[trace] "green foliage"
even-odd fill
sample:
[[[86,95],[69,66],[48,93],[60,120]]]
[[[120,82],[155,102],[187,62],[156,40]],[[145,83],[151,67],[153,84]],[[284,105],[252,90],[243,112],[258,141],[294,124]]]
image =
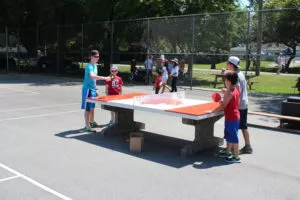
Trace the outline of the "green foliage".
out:
[[[267,12],[264,16],[265,22],[272,25],[268,26],[264,26],[263,38],[264,42],[271,42],[276,41],[279,43],[283,43],[289,46],[296,44],[300,44],[300,11],[297,9],[299,5],[299,0],[290,0],[284,1],[274,0],[270,0],[263,6],[268,9],[277,8],[288,8],[288,10],[284,10],[279,12]]]

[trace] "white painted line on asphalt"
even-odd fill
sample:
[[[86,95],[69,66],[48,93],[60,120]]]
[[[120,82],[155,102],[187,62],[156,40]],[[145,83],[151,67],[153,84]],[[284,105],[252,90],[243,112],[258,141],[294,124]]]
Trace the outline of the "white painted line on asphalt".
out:
[[[21,176],[15,175],[17,176],[13,176],[6,178],[0,179],[0,182],[2,182],[6,181],[20,177]]]
[[[9,121],[23,119],[35,118],[49,116],[64,114],[79,112],[83,112],[79,109],[75,111],[74,110],[72,111],[61,112],[53,113],[45,114],[37,115],[29,116],[19,117],[13,118],[1,119],[0,122],[7,121]]]
[[[13,173],[29,182],[34,185],[54,195],[64,200],[72,200],[72,199],[60,193],[59,193],[52,189],[32,179],[24,175],[19,172],[17,172],[17,171],[10,168],[9,167],[2,164],[0,164],[0,168],[1,167],[12,173]]]
[[[7,89],[21,92],[35,94],[41,94],[37,92],[34,92],[26,90],[19,89],[7,87],[0,87],[0,89]]]
[[[0,95],[0,97],[5,97],[18,96],[26,95],[27,96],[32,96],[40,94],[41,93],[34,93],[36,94],[28,93],[17,93],[19,94],[14,94]]]
[[[78,103],[61,104],[57,105],[42,106],[34,107],[33,107],[18,109],[2,110],[1,109],[0,113],[3,112],[10,112],[19,111],[30,110],[44,108],[60,107],[64,106],[73,105],[77,105],[75,104],[79,105],[81,103],[76,102]]]

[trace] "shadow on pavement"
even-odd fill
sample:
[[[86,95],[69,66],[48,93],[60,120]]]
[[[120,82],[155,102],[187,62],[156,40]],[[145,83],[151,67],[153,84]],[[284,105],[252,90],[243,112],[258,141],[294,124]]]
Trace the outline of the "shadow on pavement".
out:
[[[153,162],[168,166],[175,168],[180,168],[185,167],[191,165],[193,166],[195,162],[199,162],[203,163],[199,166],[194,167],[199,169],[203,169],[207,168],[216,167],[223,165],[228,165],[224,161],[214,157],[215,149],[212,149],[200,152],[190,157],[184,157],[180,156],[180,149],[186,145],[189,141],[181,139],[160,135],[154,133],[146,132],[141,131],[144,135],[144,144],[143,151],[139,153],[130,152],[129,147],[129,133],[125,134],[112,136],[104,136],[98,132],[96,133],[79,133],[80,128],[77,130],[72,130],[59,133],[55,134],[55,136],[66,138],[76,139],[82,141],[105,148],[125,154],[130,155]]]

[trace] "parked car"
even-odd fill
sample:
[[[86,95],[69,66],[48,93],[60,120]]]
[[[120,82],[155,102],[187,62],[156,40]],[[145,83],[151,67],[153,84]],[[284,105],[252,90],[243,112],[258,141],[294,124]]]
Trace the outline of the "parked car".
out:
[[[24,71],[28,72],[33,71],[50,72],[54,71],[55,70],[56,60],[55,56],[51,56],[47,55],[48,56],[44,56],[32,57],[28,58],[27,63],[28,64],[24,67]]]

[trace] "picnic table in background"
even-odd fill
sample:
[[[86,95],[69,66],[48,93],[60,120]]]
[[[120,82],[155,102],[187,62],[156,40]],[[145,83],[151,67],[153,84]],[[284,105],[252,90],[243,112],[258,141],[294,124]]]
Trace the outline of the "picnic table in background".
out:
[[[225,74],[224,74],[218,73],[220,74],[213,74],[215,75],[215,79],[213,83],[214,88],[216,88],[216,85],[219,83],[223,83],[224,85],[224,87],[226,87],[225,82]],[[252,78],[256,76],[252,74],[248,74],[250,75],[245,75],[246,81],[247,81],[247,85],[250,90],[252,89],[252,86],[254,82],[251,81]],[[222,79],[221,80],[221,81],[218,80]]]

